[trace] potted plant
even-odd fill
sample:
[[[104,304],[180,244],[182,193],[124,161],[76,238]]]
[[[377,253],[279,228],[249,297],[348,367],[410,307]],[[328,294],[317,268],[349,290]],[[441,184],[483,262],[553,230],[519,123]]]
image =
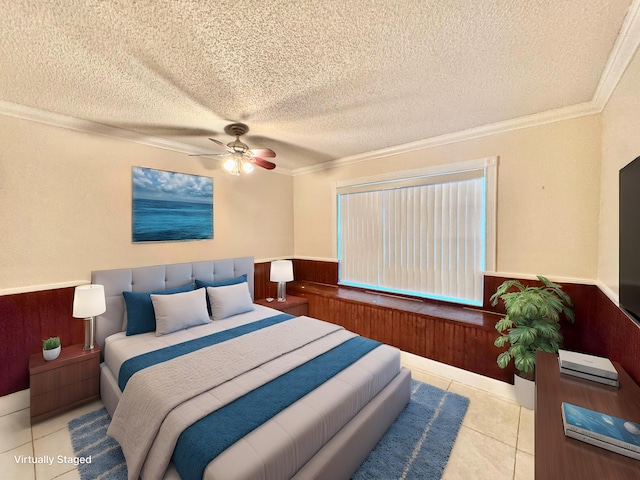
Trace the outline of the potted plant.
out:
[[[524,286],[519,280],[509,280],[502,283],[490,299],[492,306],[496,306],[499,300],[503,300],[506,310],[506,315],[496,323],[496,330],[501,334],[494,342],[495,346],[500,348],[508,344],[509,348],[498,355],[497,362],[500,368],[505,368],[513,358],[516,370],[514,381],[518,401],[523,407],[534,409],[535,375],[535,356],[537,350],[556,353],[562,340],[560,329],[560,315],[563,314],[572,324],[574,320],[573,305],[570,298],[558,284],[551,282],[543,276],[536,276],[543,285],[538,287]]]
[[[43,341],[43,356],[45,360],[50,361],[56,359],[60,355],[61,347],[60,337],[51,337]]]

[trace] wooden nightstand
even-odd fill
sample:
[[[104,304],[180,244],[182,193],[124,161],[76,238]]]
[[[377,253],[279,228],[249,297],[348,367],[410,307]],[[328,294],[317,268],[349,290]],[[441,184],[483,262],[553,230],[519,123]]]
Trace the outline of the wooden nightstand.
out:
[[[100,350],[97,345],[93,350],[83,351],[83,344],[63,346],[59,357],[52,361],[45,361],[41,352],[31,355],[29,364],[30,384],[30,411],[32,424],[53,416],[87,402],[99,399],[99,378]]]
[[[261,305],[265,306],[296,316],[308,315],[308,299],[291,295],[286,295],[286,302],[278,302],[276,298],[272,302],[268,302],[264,299],[255,300],[255,303]]]

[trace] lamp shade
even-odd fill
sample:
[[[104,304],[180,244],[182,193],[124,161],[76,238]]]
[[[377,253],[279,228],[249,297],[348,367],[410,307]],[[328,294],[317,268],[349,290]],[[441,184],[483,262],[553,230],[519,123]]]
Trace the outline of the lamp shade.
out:
[[[73,311],[72,315],[76,318],[87,318],[102,314],[106,311],[106,305],[104,289],[103,285],[92,284],[90,285],[86,285],[76,286],[74,294]]]
[[[291,260],[278,260],[271,262],[270,275],[270,281],[275,282],[286,282],[294,280],[293,269],[293,265]]]

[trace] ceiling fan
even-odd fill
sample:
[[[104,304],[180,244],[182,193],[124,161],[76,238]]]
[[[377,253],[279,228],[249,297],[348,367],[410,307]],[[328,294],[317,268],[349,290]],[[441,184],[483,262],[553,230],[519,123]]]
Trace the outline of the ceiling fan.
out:
[[[211,156],[230,157],[223,164],[223,168],[233,175],[240,175],[240,172],[249,173],[254,170],[254,165],[270,170],[274,169],[276,166],[273,162],[266,160],[262,157],[273,158],[277,155],[273,150],[267,148],[251,149],[244,143],[240,139],[241,136],[247,133],[249,129],[247,125],[242,123],[235,123],[227,125],[224,130],[226,134],[236,136],[235,140],[226,144],[209,136],[209,140],[226,149],[227,153],[217,154],[199,154],[190,156]]]

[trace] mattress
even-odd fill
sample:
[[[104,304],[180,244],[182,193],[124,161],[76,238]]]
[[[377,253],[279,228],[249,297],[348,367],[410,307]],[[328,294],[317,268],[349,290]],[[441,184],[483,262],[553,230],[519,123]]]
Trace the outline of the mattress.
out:
[[[382,344],[354,363],[224,451],[205,469],[205,479],[271,479],[290,478],[303,466],[400,372],[400,355],[398,349]],[[218,332],[279,314],[276,310],[257,305],[254,311],[158,337],[151,333],[127,337],[123,332],[108,337],[105,343],[105,376],[117,379],[121,365],[129,358],[205,335]],[[269,368],[275,370],[282,368],[292,359],[278,358]],[[248,381],[241,376],[232,380],[240,385]],[[247,378],[253,374],[248,371]],[[170,466],[169,473],[174,472]]]

